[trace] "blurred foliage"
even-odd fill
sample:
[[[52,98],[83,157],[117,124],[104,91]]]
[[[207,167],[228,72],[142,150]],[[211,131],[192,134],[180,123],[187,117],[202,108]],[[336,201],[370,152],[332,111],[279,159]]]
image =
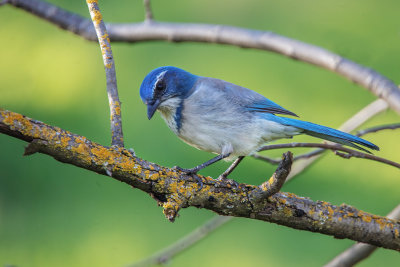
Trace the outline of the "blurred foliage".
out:
[[[163,216],[162,211],[150,197],[115,180],[64,164],[44,155],[21,157],[26,143],[0,134],[0,263],[21,266],[122,266],[146,257],[186,234],[213,216],[213,212],[191,208],[181,211],[181,217],[172,225]],[[191,167],[213,156],[190,147],[178,140],[157,115],[150,123],[138,94],[141,81],[150,70],[162,65],[175,65],[200,75],[220,78],[256,90],[307,120],[335,127],[376,98],[366,90],[330,72],[268,52],[207,44],[152,42],[135,44],[113,43],[123,115],[126,145],[134,148],[139,156],[163,165]],[[3,5],[0,9],[0,59],[0,106],[87,137],[105,145],[110,143],[108,104],[105,88],[105,77],[98,45],[62,30],[21,10]],[[400,66],[400,21],[398,17],[400,2],[396,0],[278,1],[210,1],[167,1],[153,0],[155,19],[168,21],[224,24],[271,31],[323,47],[377,70],[398,83]],[[173,260],[170,266],[320,266],[354,242],[252,220],[238,218]],[[400,179],[399,170],[378,163],[357,159],[346,160],[332,155],[328,155],[293,181],[284,186],[283,190],[339,205],[344,202],[369,212],[384,215],[400,202]],[[144,15],[141,0],[119,0],[117,6],[115,1],[100,1],[104,18],[110,22],[142,21]],[[238,181],[259,184],[273,172],[275,167],[253,159],[246,159],[233,175]],[[400,162],[399,132],[389,131],[368,135],[367,139],[382,147],[378,155]],[[395,265],[400,259],[397,252],[381,249],[359,266]],[[85,1],[52,1],[56,5],[88,17]],[[400,121],[398,115],[389,110],[366,124],[370,126]],[[221,162],[201,172],[215,177],[229,164]],[[295,141],[313,140],[307,137],[295,137]],[[268,152],[276,156],[282,152]]]

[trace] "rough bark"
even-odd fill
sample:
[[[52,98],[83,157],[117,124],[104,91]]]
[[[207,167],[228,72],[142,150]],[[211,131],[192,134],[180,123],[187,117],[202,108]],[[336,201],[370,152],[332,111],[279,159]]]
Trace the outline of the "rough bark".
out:
[[[315,201],[289,193],[279,192],[267,198],[258,198],[261,187],[245,184],[239,184],[237,188],[224,181],[216,181],[210,177],[198,176],[203,182],[202,189],[193,177],[179,171],[160,166],[134,156],[123,148],[101,146],[82,136],[77,135],[57,127],[51,126],[10,111],[2,110],[0,114],[0,132],[29,142],[25,155],[37,152],[47,154],[59,161],[70,164],[108,176],[128,184],[149,194],[163,207],[165,216],[171,221],[175,219],[180,209],[192,206],[211,210],[221,215],[243,217],[276,223],[297,229],[331,235],[337,238],[346,238],[365,243],[396,250],[400,250],[400,222],[383,217],[367,213],[345,204],[338,206],[322,201]]]

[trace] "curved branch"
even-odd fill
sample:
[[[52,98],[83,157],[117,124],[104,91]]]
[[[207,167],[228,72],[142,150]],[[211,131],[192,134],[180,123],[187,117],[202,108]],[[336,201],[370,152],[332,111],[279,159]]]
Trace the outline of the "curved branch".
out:
[[[364,87],[377,96],[385,100],[393,110],[400,114],[400,90],[392,81],[377,72],[331,52],[325,49],[267,31],[253,30],[229,26],[205,24],[153,22],[151,23],[107,24],[107,28],[112,41],[117,42],[167,41],[174,42],[200,42],[230,45],[246,48],[265,50],[277,53],[330,70]],[[8,3],[16,7],[23,9],[60,27],[92,41],[97,40],[93,27],[88,19],[62,9],[54,5],[37,0],[9,0]]]
[[[121,111],[121,103],[119,99],[117,85],[116,76],[115,65],[111,48],[110,39],[98,5],[97,0],[86,0],[89,10],[95,31],[99,42],[106,74],[107,88],[110,110],[111,127],[112,139],[112,145],[123,147],[124,146],[122,126]]]
[[[362,109],[341,125],[338,129],[345,132],[351,132],[371,118],[382,112],[388,108],[388,104],[382,99],[377,99]],[[322,156],[317,154],[320,152],[314,152],[318,155],[312,155],[308,159],[307,157],[299,160],[292,165],[292,170],[287,179],[289,180],[304,170],[314,162]],[[322,153],[326,150],[321,150]]]
[[[387,124],[389,125],[384,125],[373,127],[358,131],[356,135],[360,137],[367,134],[371,133],[375,133],[384,130],[391,130],[398,129],[400,128],[400,124]],[[319,148],[314,150],[294,157],[293,160],[294,161],[301,159],[305,159],[313,157],[318,155],[322,153],[328,149],[332,149],[332,147],[328,146],[325,147],[327,148]],[[281,160],[279,159],[270,158],[259,154],[253,154],[252,157],[265,161],[272,164],[279,164]],[[281,144],[284,145],[288,145],[288,147],[305,147],[305,143],[298,143],[295,146],[292,142],[292,144]],[[279,147],[277,148],[281,148],[283,147]]]
[[[347,238],[357,241],[400,251],[400,222],[383,217],[367,213],[345,204],[336,206],[326,202],[314,201],[289,193],[279,192],[265,199],[255,199],[251,197],[259,187],[241,183],[238,187],[233,187],[225,181],[217,181],[209,177],[197,176],[204,182],[201,190],[195,178],[182,172],[160,166],[133,156],[123,148],[117,147],[105,147],[93,142],[82,136],[76,135],[62,129],[48,125],[13,112],[2,110],[0,114],[0,132],[30,142],[27,149],[27,154],[38,152],[47,154],[59,161],[70,164],[108,176],[128,184],[149,194],[158,201],[163,208],[165,216],[171,221],[175,219],[179,210],[191,206],[208,209],[225,216],[245,217],[279,224],[297,229],[311,231],[334,236],[338,238]]]
[[[347,148],[337,144],[319,143],[286,143],[288,144],[283,144],[267,145],[262,147],[257,151],[262,151],[276,149],[290,148],[301,147],[306,147],[321,148],[333,150],[335,154],[339,156],[347,159],[352,157],[361,158],[372,160],[393,166],[400,169],[400,164],[389,160],[384,158],[378,157],[374,155],[365,153],[351,149]],[[347,153],[345,154],[338,151],[340,151]]]
[[[371,133],[373,133],[384,130],[392,130],[399,129],[400,127],[400,123],[395,123],[397,124],[391,124],[378,126],[365,129],[358,131],[356,135],[358,136],[362,136]]]

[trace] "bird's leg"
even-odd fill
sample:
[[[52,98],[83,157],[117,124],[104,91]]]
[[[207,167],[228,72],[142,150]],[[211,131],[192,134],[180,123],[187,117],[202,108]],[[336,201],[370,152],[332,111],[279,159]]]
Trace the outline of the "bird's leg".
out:
[[[218,180],[223,180],[227,178],[240,163],[244,158],[244,156],[239,156],[228,168],[226,171],[221,174],[218,178]]]
[[[189,169],[184,169],[177,166],[174,167],[174,169],[176,169],[180,170],[189,174],[195,174],[202,169],[229,156],[232,153],[224,153],[226,154],[221,154],[199,165],[193,168]]]

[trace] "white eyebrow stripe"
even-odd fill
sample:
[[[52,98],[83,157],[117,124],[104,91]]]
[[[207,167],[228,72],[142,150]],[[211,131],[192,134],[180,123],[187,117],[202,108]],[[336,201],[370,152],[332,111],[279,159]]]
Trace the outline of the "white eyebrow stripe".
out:
[[[156,77],[156,80],[154,84],[152,90],[154,96],[154,94],[155,90],[154,90],[158,82],[163,79],[163,78],[167,72],[169,70],[166,70],[162,72]]]

